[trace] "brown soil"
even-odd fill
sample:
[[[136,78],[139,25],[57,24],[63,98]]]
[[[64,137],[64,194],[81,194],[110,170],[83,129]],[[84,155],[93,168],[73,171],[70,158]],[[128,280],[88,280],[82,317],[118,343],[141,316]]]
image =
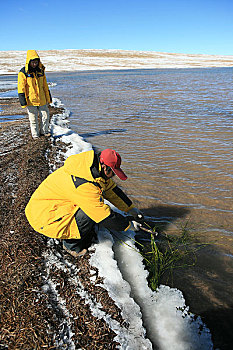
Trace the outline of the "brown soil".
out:
[[[32,193],[49,173],[48,160],[45,156],[45,152],[51,161],[55,158],[56,150],[63,147],[62,142],[51,146],[51,141],[47,138],[42,137],[35,141],[31,138],[28,120],[19,121],[1,124],[0,134],[1,156],[1,173],[0,177],[1,195],[0,228],[1,232],[0,239],[1,244],[0,255],[1,266],[0,291],[0,326],[1,330],[0,341],[0,349],[56,349],[61,348],[58,344],[61,331],[61,320],[64,316],[57,306],[51,294],[42,291],[46,272],[43,254],[48,249],[46,238],[33,231],[28,223],[24,214],[25,207]],[[71,286],[66,274],[54,267],[49,277],[55,282],[59,283],[59,293],[66,302],[66,308],[73,316],[74,322],[72,331],[74,334],[72,339],[76,348],[89,349],[116,349],[118,344],[114,341],[115,334],[108,326],[105,321],[96,319],[92,314],[84,299],[77,295],[74,286]],[[78,261],[58,249],[64,256],[79,268],[79,277],[84,286],[95,296],[96,300],[101,300],[102,305],[106,307],[107,313],[121,324],[124,324],[119,311],[104,289],[90,282],[90,272],[88,255]],[[17,101],[10,99],[8,103],[5,113],[19,114]],[[50,115],[59,110],[50,108]],[[96,271],[96,283],[101,282]]]

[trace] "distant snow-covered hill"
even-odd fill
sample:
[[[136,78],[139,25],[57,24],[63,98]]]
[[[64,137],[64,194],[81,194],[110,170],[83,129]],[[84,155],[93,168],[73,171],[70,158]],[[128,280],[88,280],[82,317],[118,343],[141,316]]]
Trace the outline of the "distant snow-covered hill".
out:
[[[213,67],[233,67],[233,56],[202,55],[171,53],[165,53],[145,51],[106,50],[71,50],[55,50],[37,51],[41,58],[41,60],[46,67],[46,72],[65,71],[96,70],[138,69],[169,68],[190,68]],[[12,74],[17,73],[25,63],[26,59],[26,51],[0,51],[0,74]]]

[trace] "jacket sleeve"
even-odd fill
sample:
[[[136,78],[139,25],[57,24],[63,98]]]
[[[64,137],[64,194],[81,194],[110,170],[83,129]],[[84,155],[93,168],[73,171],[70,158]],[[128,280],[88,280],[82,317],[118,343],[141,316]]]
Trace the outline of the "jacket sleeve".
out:
[[[47,80],[45,74],[44,75],[43,85],[46,98],[47,104],[48,104],[52,103],[52,99],[50,91],[48,87]]]
[[[120,210],[127,212],[132,208],[134,207],[133,203],[132,202],[124,192],[116,185],[112,179],[110,179],[108,184],[105,189],[104,197],[116,207]]]
[[[22,109],[23,108],[27,107],[26,92],[26,78],[23,72],[19,72],[18,77],[18,93],[19,101],[21,105]]]
[[[97,223],[98,223],[106,218],[110,215],[111,211],[110,207],[106,204],[104,203],[104,199],[101,192],[100,188],[91,183],[84,183],[77,188],[77,195],[78,205],[91,219]],[[75,201],[75,198],[72,199]]]

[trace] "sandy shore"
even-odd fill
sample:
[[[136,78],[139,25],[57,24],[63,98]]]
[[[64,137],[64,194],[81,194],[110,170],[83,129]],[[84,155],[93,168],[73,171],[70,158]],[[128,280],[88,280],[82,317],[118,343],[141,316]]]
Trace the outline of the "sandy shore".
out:
[[[143,69],[166,68],[190,68],[213,67],[233,67],[233,56],[201,55],[187,54],[137,51],[115,50],[48,50],[42,51],[38,50],[38,53],[41,58],[41,60],[46,67],[46,72],[65,71],[94,70],[107,70],[130,69]],[[26,51],[0,51],[0,74],[17,74],[25,63],[26,59]]]
[[[35,233],[29,225],[24,215],[24,208],[33,191],[49,173],[48,159],[45,158],[45,153],[49,154],[49,158],[54,162],[57,150],[64,146],[60,143],[52,144],[50,139],[41,138],[37,141],[33,141],[30,134],[28,121],[26,115],[23,120],[7,123],[1,123],[0,133],[1,147],[1,185],[3,202],[1,200],[1,252],[0,260],[3,267],[1,274],[1,312],[2,316],[1,327],[3,331],[0,339],[2,344],[8,345],[11,349],[30,349],[24,344],[33,344],[39,346],[46,344],[47,348],[54,346],[53,331],[57,328],[58,321],[47,307],[46,300],[36,302],[37,294],[33,291],[41,288],[42,280],[41,272],[44,268],[42,254],[46,249],[46,241],[44,237]],[[204,250],[198,257],[197,265],[191,268],[175,271],[172,279],[168,279],[165,275],[163,282],[182,291],[191,312],[200,315],[212,333],[214,345],[222,350],[230,349],[233,342],[232,330],[233,318],[231,285],[227,286],[220,282],[230,280],[231,272],[225,270],[224,263],[216,264],[214,256],[207,255]],[[110,349],[117,349],[117,344],[113,341],[114,335],[104,322],[96,326],[96,321],[87,306],[80,300],[73,301],[74,291],[69,290],[69,285],[63,292],[68,306],[77,317],[77,331],[76,338],[79,346],[97,349],[107,349],[106,344],[111,344]],[[93,289],[90,283],[88,271],[88,257],[83,259],[80,274],[86,287],[91,289],[97,296],[101,294],[101,299],[106,298],[106,307],[109,307],[109,301],[103,291]],[[26,113],[19,105],[17,99],[1,100],[3,110],[1,115]],[[59,276],[61,285],[66,285],[65,276]],[[50,114],[57,113],[58,110],[50,108]],[[112,305],[113,312],[118,313]],[[50,326],[50,334],[46,333]]]

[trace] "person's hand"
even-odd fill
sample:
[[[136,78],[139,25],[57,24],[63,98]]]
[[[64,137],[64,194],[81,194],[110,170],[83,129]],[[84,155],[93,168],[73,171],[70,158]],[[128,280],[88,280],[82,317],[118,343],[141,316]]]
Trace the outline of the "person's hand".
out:
[[[131,221],[130,224],[129,230],[135,231],[135,232],[139,231],[141,226],[142,226],[139,222],[133,221]]]
[[[137,222],[142,223],[144,222],[144,216],[142,212],[137,208],[134,208],[130,209],[128,213],[132,216],[133,216],[133,217]]]

